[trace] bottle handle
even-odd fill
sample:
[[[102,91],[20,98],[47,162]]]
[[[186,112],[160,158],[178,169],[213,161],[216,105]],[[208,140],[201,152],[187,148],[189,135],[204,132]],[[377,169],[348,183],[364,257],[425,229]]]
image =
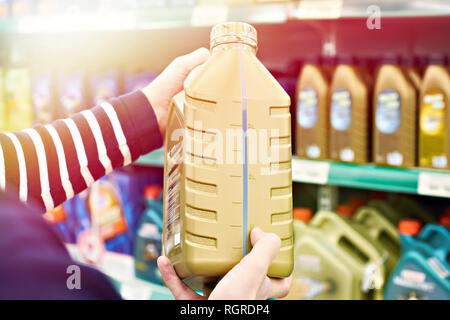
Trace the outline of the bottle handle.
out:
[[[380,223],[375,226],[370,227],[375,230],[376,238],[379,241],[383,231],[389,236],[392,242],[398,243],[399,241],[398,231],[386,218],[382,216],[380,220]],[[373,216],[377,219],[377,215],[375,210],[369,207],[361,207],[355,215],[355,220],[363,224],[364,218],[368,217]]]
[[[344,243],[352,246],[367,256],[368,260],[373,262],[380,259],[380,255],[376,249],[361,235],[349,225],[349,223],[341,218],[333,212],[323,211],[319,211],[313,218],[310,223],[313,226],[319,228],[325,224],[329,224],[333,227],[335,236],[328,236],[328,240],[338,247],[342,247]]]
[[[439,237],[440,239],[439,241],[440,245],[439,247],[435,247],[429,246],[434,249],[435,255],[439,257],[444,261],[446,261],[448,256],[450,252],[450,232],[443,226],[432,224],[427,224],[423,229],[417,238],[425,243],[429,243],[433,237]]]

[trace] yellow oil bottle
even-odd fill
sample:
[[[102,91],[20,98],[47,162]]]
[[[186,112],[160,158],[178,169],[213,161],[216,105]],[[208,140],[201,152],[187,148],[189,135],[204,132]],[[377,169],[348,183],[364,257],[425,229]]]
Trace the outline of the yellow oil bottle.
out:
[[[450,113],[449,109],[450,89],[450,71],[444,64],[444,57],[437,55],[430,58],[430,64],[426,69],[423,79],[420,95],[419,137],[419,165],[422,167],[427,167],[439,169],[450,169]]]

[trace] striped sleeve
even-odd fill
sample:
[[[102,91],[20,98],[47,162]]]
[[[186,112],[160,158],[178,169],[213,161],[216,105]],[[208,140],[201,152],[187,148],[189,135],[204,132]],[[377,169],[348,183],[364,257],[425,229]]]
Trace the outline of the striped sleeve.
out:
[[[45,126],[41,125],[15,133],[0,133],[0,189],[16,194],[18,199],[24,202],[31,202],[40,207],[42,212],[48,211],[87,188],[96,180],[115,169],[130,164],[140,156],[160,147],[163,143],[156,117],[152,107],[141,91],[136,92],[113,99],[89,110],[85,110],[66,119],[58,120]]]

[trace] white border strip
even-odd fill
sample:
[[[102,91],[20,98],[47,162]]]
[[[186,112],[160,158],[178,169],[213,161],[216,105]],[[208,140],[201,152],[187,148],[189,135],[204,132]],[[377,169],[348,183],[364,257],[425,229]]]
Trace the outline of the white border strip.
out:
[[[67,119],[62,119],[67,126],[71,134],[75,147],[80,168],[81,173],[88,188],[90,186],[95,182],[89,170],[88,166],[88,162],[85,150],[80,133],[74,121],[69,118],[65,118]]]
[[[88,123],[91,130],[94,136],[96,142],[99,159],[103,166],[105,170],[105,175],[113,171],[111,162],[107,154],[106,148],[100,127],[97,120],[95,116],[91,110],[85,110],[80,113],[85,117],[85,118]]]
[[[112,125],[119,148],[124,158],[124,162],[123,165],[125,166],[131,163],[131,154],[119,120],[117,114],[112,105],[107,102],[102,102],[100,105],[106,113]]]
[[[27,176],[27,171],[25,159],[24,154],[21,143],[18,139],[15,134],[11,133],[6,133],[6,134],[11,140],[12,141],[15,148],[18,160],[19,168],[19,176],[20,180],[19,185],[19,197],[21,201],[26,202],[27,200],[28,193]]]
[[[38,160],[39,172],[40,176],[41,194],[46,210],[46,211],[50,211],[54,208],[54,204],[53,199],[50,193],[48,170],[45,148],[41,137],[38,132],[34,129],[27,129],[22,131],[27,133],[30,137],[34,144]]]
[[[58,160],[59,165],[61,182],[66,195],[66,199],[70,199],[74,196],[74,192],[73,187],[69,178],[67,166],[64,149],[61,141],[57,131],[52,125],[46,125],[44,126],[49,133],[52,139],[56,149]]]

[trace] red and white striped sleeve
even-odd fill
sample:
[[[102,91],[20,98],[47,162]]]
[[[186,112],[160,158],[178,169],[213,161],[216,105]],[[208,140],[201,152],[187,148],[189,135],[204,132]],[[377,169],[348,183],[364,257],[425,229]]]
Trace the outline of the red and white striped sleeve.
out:
[[[128,165],[140,156],[160,147],[163,143],[155,113],[142,91],[137,91],[100,104],[91,109],[80,112],[67,119],[57,120],[48,125],[43,125],[13,133],[0,134],[0,189],[17,195],[22,202],[32,202],[46,212],[90,186],[93,182],[117,168]]]

